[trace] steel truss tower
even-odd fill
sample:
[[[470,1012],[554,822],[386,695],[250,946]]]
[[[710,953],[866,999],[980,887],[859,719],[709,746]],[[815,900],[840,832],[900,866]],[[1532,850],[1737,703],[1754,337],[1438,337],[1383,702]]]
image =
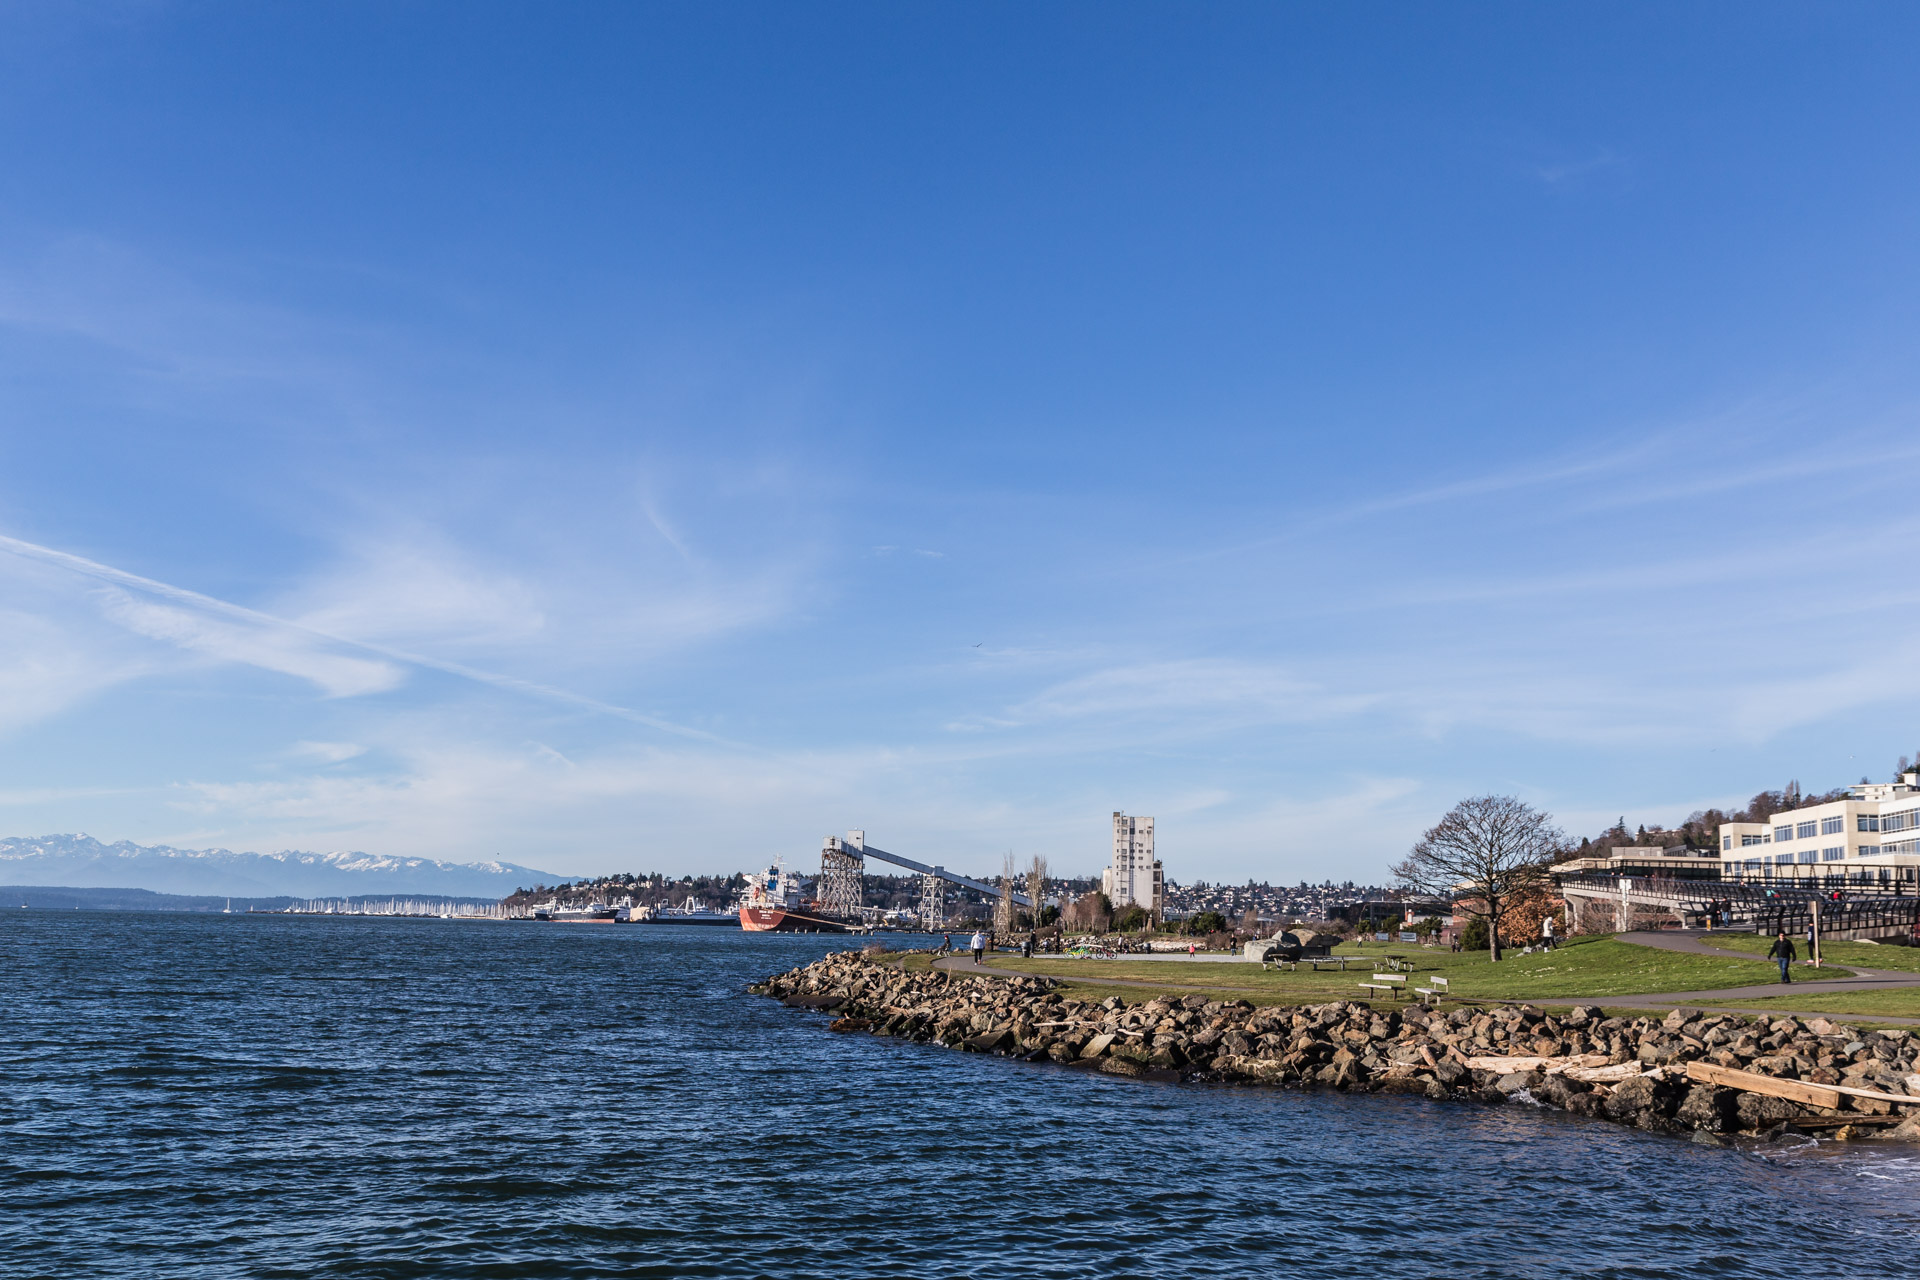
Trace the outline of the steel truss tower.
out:
[[[860,917],[863,901],[863,859],[842,849],[828,848],[822,850],[821,871],[817,895],[821,909],[828,915],[851,919]]]
[[[921,891],[918,912],[923,928],[929,932],[945,929],[946,920],[944,906],[944,883],[940,877],[931,873],[923,873],[921,877]]]

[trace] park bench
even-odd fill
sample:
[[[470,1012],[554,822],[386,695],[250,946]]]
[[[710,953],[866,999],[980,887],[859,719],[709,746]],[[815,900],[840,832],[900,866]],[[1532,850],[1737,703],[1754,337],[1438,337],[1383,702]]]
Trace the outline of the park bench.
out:
[[[1415,989],[1417,993],[1425,997],[1437,999],[1446,997],[1450,995],[1449,989],[1450,979],[1437,975],[1430,975],[1428,986]]]
[[[1372,982],[1363,982],[1358,984],[1361,988],[1383,993],[1390,993],[1397,998],[1405,994],[1407,979],[1406,975],[1374,973]]]

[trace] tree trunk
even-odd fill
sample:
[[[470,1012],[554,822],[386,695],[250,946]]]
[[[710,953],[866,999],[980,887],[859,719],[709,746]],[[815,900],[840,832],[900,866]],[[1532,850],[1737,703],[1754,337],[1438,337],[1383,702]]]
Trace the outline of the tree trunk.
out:
[[[1489,941],[1491,961],[1497,964],[1501,958],[1499,927],[1500,914],[1498,898],[1489,896],[1488,900],[1489,912]]]

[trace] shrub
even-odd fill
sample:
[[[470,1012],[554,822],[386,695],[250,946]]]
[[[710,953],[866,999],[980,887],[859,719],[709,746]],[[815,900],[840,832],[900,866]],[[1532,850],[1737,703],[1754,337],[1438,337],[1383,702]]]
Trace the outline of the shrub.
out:
[[[1460,943],[1462,951],[1481,951],[1489,949],[1490,942],[1488,924],[1484,917],[1476,917],[1469,921],[1460,935]]]
[[[1185,932],[1192,935],[1209,935],[1226,931],[1227,925],[1222,914],[1216,911],[1209,910],[1196,913],[1185,922]]]

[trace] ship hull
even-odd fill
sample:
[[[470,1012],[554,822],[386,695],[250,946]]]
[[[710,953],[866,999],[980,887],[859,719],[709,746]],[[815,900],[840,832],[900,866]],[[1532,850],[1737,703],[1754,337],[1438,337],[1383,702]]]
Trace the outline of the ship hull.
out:
[[[851,931],[847,923],[827,918],[779,908],[766,908],[742,906],[740,910],[740,928],[753,932],[807,932],[846,933]]]

